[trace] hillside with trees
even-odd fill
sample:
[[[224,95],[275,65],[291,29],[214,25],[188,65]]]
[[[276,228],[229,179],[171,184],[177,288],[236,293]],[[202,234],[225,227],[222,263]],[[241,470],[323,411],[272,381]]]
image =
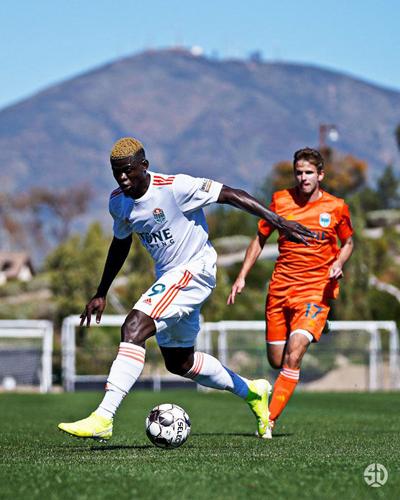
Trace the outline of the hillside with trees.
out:
[[[145,52],[113,62],[46,89],[30,98],[0,111],[0,147],[2,151],[2,164],[0,172],[1,194],[21,196],[34,187],[54,191],[68,189],[70,193],[88,186],[92,192],[86,226],[91,219],[103,220],[107,207],[108,195],[115,185],[109,171],[108,157],[111,144],[120,136],[133,135],[144,141],[153,170],[165,172],[180,172],[215,178],[227,184],[253,191],[278,161],[290,158],[294,150],[306,145],[315,146],[318,142],[318,131],[321,124],[335,124],[339,132],[339,140],[334,146],[339,150],[369,163],[369,179],[375,182],[387,164],[397,156],[393,131],[400,119],[400,92],[379,87],[340,73],[311,66],[253,60],[221,60],[196,56],[184,49]]]

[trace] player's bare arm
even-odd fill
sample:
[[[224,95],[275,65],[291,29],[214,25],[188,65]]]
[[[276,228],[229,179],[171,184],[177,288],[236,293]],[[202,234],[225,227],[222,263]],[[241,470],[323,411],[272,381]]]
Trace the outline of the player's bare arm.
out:
[[[289,221],[263,206],[259,201],[243,190],[232,188],[224,185],[222,188],[217,202],[223,204],[228,204],[241,209],[266,220],[269,224],[284,233],[288,239],[294,242],[308,245],[307,239],[311,238],[315,238],[315,234],[307,228],[299,223],[294,221]]]
[[[329,279],[339,279],[343,277],[343,268],[345,264],[348,260],[353,252],[354,246],[353,238],[351,236],[342,242],[341,248],[337,259],[332,265],[329,271]]]
[[[227,305],[234,304],[236,295],[241,293],[245,286],[245,279],[261,253],[267,238],[260,233],[257,233],[256,237],[252,240],[248,247],[246,251],[245,258],[243,262],[242,267],[232,287],[231,291],[227,300]]]
[[[80,326],[83,326],[86,319],[86,326],[89,327],[91,322],[91,315],[96,313],[96,322],[99,323],[104,310],[106,306],[106,296],[112,283],[128,256],[132,241],[132,237],[131,235],[124,239],[119,239],[114,237],[110,245],[101,280],[96,293],[88,303],[80,317],[81,319]]]

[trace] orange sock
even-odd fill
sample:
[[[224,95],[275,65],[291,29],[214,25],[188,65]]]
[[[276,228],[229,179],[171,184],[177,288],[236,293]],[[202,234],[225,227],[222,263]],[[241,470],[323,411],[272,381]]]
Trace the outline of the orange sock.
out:
[[[296,387],[299,380],[300,369],[291,369],[286,365],[284,365],[275,383],[271,402],[269,407],[270,413],[270,420],[275,421],[280,415],[289,401]]]

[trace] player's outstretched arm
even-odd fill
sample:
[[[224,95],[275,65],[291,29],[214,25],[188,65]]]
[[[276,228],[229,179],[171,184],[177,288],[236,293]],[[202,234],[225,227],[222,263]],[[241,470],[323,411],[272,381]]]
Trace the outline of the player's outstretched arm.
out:
[[[114,237],[110,245],[101,280],[96,293],[87,304],[83,312],[80,316],[81,320],[79,326],[83,326],[86,320],[86,326],[89,327],[91,322],[91,315],[96,313],[96,322],[100,323],[101,317],[106,306],[106,296],[112,283],[128,256],[132,241],[132,237],[131,235],[124,239],[118,239]]]
[[[223,204],[228,204],[234,206],[266,220],[271,225],[282,232],[293,242],[307,244],[307,239],[317,237],[314,233],[304,226],[297,222],[287,220],[281,216],[263,206],[259,201],[243,190],[231,188],[224,185],[222,188],[217,202]]]
[[[250,243],[246,251],[245,258],[243,262],[242,267],[233,285],[232,286],[231,291],[228,297],[227,301],[227,305],[234,304],[236,295],[241,293],[245,286],[245,280],[249,272],[257,260],[264,246],[266,239],[266,237],[259,233],[258,233],[254,239]]]

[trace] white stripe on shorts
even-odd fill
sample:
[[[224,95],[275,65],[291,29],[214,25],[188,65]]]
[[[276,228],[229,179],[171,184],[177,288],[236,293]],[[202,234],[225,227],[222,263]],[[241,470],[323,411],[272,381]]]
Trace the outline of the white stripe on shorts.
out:
[[[301,334],[305,336],[309,341],[310,343],[312,342],[314,338],[312,334],[306,330],[302,329],[297,329],[290,333],[290,337],[291,336],[295,334]]]

